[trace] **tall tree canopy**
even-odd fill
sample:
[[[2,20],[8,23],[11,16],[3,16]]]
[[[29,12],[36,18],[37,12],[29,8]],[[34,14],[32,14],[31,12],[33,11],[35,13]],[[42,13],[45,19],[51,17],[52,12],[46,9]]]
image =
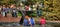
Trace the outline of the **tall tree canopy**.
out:
[[[14,4],[18,2],[20,0],[0,0],[0,4],[9,4],[14,3]]]
[[[60,0],[44,0],[44,6],[45,6],[43,10],[44,10],[43,13],[43,14],[47,19],[52,20],[60,20],[60,16],[59,18],[60,14]]]

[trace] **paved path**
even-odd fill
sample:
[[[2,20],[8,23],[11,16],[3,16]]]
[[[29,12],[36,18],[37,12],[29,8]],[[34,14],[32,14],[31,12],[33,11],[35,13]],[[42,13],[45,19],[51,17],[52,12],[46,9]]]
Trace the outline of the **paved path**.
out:
[[[2,17],[4,16],[0,15],[0,22],[19,22],[20,20],[20,18],[13,18],[13,17],[9,15],[6,17]]]
[[[14,18],[10,15],[6,16],[8,17],[2,17],[4,16],[0,15],[0,26],[1,27],[20,27],[19,22],[18,24],[19,20],[20,22],[20,18]],[[1,23],[2,22],[9,22],[9,24],[6,24]],[[36,25],[33,27],[40,27],[40,25]],[[48,25],[45,26],[48,27],[52,27],[54,26]],[[17,23],[11,23],[12,22],[17,22]],[[2,26],[1,26],[2,24],[4,25]]]

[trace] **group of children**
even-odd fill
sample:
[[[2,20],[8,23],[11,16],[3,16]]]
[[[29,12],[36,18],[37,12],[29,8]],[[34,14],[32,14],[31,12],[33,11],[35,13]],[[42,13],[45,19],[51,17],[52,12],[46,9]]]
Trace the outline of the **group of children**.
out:
[[[23,19],[23,22],[21,22],[22,20],[20,20],[20,23],[18,24],[23,25],[24,27],[28,27],[29,25],[30,27],[34,27],[35,26],[35,21],[33,17],[30,17],[30,16],[25,16],[25,18]],[[46,24],[46,20],[44,19],[44,17],[41,17],[41,19],[39,21],[42,27],[45,27],[45,24]],[[22,18],[21,19],[22,19]]]
[[[26,11],[30,11],[32,13],[34,11],[32,6],[24,5],[26,6],[17,6],[14,4],[10,4],[12,5],[0,5],[0,14],[2,14],[2,15],[7,17],[8,12],[10,12],[12,16],[13,17],[17,17],[18,10],[20,14],[20,11],[23,11],[25,15],[26,13],[27,15]],[[40,16],[42,12],[41,13],[38,7],[37,8],[37,16]]]
[[[12,17],[17,17],[18,12],[19,10],[19,14],[21,10],[22,11],[25,13],[24,11],[28,11],[29,10],[29,6],[27,6],[27,5],[23,7],[24,6],[17,6],[14,4],[10,4],[12,5],[0,5],[0,14],[1,14],[6,17],[7,17],[7,14],[10,13],[11,13]]]
[[[18,11],[15,5],[12,5],[9,7],[5,5],[1,5],[0,8],[0,13],[3,17],[7,17],[7,14],[10,13],[11,13],[12,17],[17,17],[17,13]]]

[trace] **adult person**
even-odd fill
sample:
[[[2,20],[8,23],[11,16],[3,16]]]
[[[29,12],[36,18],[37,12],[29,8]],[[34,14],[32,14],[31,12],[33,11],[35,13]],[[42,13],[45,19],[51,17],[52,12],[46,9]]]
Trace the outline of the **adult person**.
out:
[[[22,16],[19,22],[20,26],[21,27],[23,25],[24,21],[24,16]]]
[[[20,14],[21,12],[22,16],[19,23],[21,26],[23,25],[25,17],[25,14],[23,10],[21,9],[25,9],[21,7],[23,6],[20,6],[19,11]]]

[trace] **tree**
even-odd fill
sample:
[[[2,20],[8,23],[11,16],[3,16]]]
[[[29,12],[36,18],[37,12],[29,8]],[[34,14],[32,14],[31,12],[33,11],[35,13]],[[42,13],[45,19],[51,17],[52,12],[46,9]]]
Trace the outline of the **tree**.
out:
[[[42,1],[44,0],[28,0],[26,1],[30,4],[37,4],[38,2],[38,4]]]
[[[13,4],[11,3],[15,4],[20,0],[1,0],[0,3],[1,4]]]
[[[51,19],[52,18],[54,20],[58,20],[56,19],[60,20],[60,16],[59,18],[60,14],[60,0],[46,0],[48,1],[45,0],[44,2],[44,6],[45,6],[43,10],[44,10],[43,13],[43,14],[46,18]],[[52,6],[53,6],[53,7],[52,8]]]

